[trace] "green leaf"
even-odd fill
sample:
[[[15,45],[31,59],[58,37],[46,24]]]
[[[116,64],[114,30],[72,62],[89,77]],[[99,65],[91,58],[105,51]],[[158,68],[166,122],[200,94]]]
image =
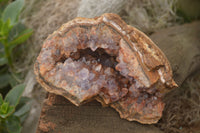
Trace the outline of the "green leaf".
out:
[[[23,119],[27,117],[25,116],[27,116],[29,111],[30,111],[30,106],[31,108],[30,104],[25,104],[25,105],[20,108],[20,109],[15,111],[14,115],[19,117],[21,122],[22,123],[23,123],[25,119]]]
[[[1,93],[0,96],[0,107],[2,105],[4,101],[3,102],[3,97]]]
[[[23,115],[28,112],[29,112],[30,108],[30,104],[26,104],[19,109],[20,110],[15,111],[14,115],[18,116],[19,117]]]
[[[7,73],[3,73],[5,74],[1,74],[0,77],[0,89],[6,87],[9,83],[10,75]]]
[[[10,118],[9,116],[7,120],[6,118],[6,126],[9,133],[20,133],[22,128],[20,122],[19,118],[15,116],[10,116]]]
[[[1,33],[4,22],[0,19],[0,36],[3,34]]]
[[[11,25],[10,27],[10,19],[9,19],[4,23],[3,24],[1,30],[1,35],[2,35],[0,39],[1,40],[6,40],[9,32],[12,27]]]
[[[10,84],[12,88],[19,84],[19,82],[12,76],[10,76],[9,84]]]
[[[10,116],[13,112],[14,114],[15,108],[14,106],[13,106],[9,106],[7,113],[7,116]]]
[[[21,122],[22,124],[26,118],[27,118],[29,110],[30,110],[31,102],[30,103],[31,99],[27,97],[22,97],[20,100],[19,104],[17,105],[16,110],[14,114],[15,115],[19,117]]]
[[[18,45],[24,42],[30,37],[32,33],[32,29],[28,29],[24,30],[21,34],[20,32],[20,35],[13,40],[14,41],[9,42],[10,47],[10,51],[11,50]]]
[[[2,66],[6,64],[7,64],[7,58],[3,57],[1,57],[0,60],[0,66]],[[0,86],[1,86],[1,85],[0,84]]]
[[[19,84],[21,85],[18,85],[11,89],[6,96],[5,99],[6,102],[9,102],[9,104],[15,106],[16,108],[16,106],[19,102],[22,94],[24,90],[25,86],[24,84]]]
[[[22,77],[21,73],[13,72],[12,71],[10,78],[11,76],[10,81],[11,82],[9,82],[12,87],[12,88],[16,86],[17,85],[22,82]]]
[[[21,33],[26,29],[25,25],[21,23],[17,23],[14,27],[13,26],[9,33],[8,37],[8,41],[11,42],[13,40],[18,36],[19,36],[20,32]]]
[[[4,101],[0,108],[0,114],[6,114],[9,106],[9,103],[5,102]]]
[[[16,107],[16,111],[23,107],[25,104],[31,101],[31,98],[22,96],[20,100],[18,105]]]
[[[1,105],[0,110],[0,116],[1,118],[5,118],[9,116],[15,111],[15,107],[13,106],[9,106],[9,104],[5,102]]]
[[[11,21],[11,25],[15,25],[15,24],[17,21],[19,14],[22,10],[24,6],[24,0],[17,0],[13,2],[6,7],[2,14],[2,19],[5,23],[9,18]]]

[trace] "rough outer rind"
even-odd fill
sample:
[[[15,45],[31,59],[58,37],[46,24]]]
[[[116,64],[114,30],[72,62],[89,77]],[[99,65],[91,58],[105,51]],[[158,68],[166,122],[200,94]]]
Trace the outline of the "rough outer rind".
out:
[[[120,117],[132,121],[134,120],[139,122],[148,124],[155,123],[159,120],[162,115],[162,111],[164,107],[164,104],[161,99],[163,95],[173,88],[177,86],[172,77],[172,73],[171,68],[167,59],[161,51],[148,37],[138,30],[126,24],[118,15],[112,14],[103,14],[102,16],[90,19],[86,18],[75,18],[74,20],[70,21],[62,26],[45,40],[44,44],[35,64],[35,72],[38,82],[49,92],[61,95],[65,97],[77,106],[88,101],[95,98],[104,105],[109,105],[114,108],[120,113]],[[84,89],[77,85],[75,81],[80,80],[84,80],[75,76],[83,66],[86,73],[90,70],[94,73],[91,67],[76,61],[71,61],[68,59],[72,52],[77,52],[77,49],[84,49],[88,47],[95,51],[98,47],[105,49],[106,53],[117,57],[118,64],[115,67],[115,71],[121,73],[122,79],[126,78],[129,79],[130,85],[128,88],[100,89],[106,83],[98,81],[102,73],[98,74],[97,75],[95,80],[103,84],[95,88]],[[68,79],[60,83],[60,78],[56,77],[63,72],[59,72],[56,70],[63,70],[59,66],[63,67],[70,65],[70,63],[77,65],[81,64],[80,68],[76,67],[78,70],[73,71],[72,79]],[[60,57],[66,57],[65,62],[59,64]],[[97,29],[99,25],[103,25],[99,32],[95,28],[96,25]],[[109,44],[110,48],[105,48],[105,44]],[[65,74],[69,77],[70,73],[69,72]],[[118,85],[122,83],[118,80]],[[108,80],[111,77],[107,76]],[[84,28],[88,29],[90,30],[84,30]]]

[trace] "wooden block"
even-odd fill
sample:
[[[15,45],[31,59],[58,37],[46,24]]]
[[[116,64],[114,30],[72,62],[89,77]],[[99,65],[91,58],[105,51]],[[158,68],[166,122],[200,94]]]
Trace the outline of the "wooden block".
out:
[[[37,133],[46,133],[44,132],[53,133],[164,133],[161,131],[153,125],[143,125],[139,123],[135,122],[131,122],[120,118],[119,114],[113,109],[109,107],[102,107],[101,104],[96,101],[93,101],[83,105],[79,107],[76,106],[71,103],[66,99],[64,97],[53,94],[48,94],[48,98],[45,100],[39,122]]]

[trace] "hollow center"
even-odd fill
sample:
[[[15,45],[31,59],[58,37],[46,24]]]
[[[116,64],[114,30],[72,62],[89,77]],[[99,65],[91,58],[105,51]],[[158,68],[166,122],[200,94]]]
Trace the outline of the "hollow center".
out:
[[[125,78],[124,76],[120,74],[120,72],[115,69],[115,67],[118,63],[116,59],[117,58],[116,56],[112,56],[107,53],[103,48],[99,48],[94,51],[93,51],[89,48],[85,48],[87,49],[80,49],[76,52],[72,52],[70,55],[70,58],[75,61],[80,61],[85,63],[89,66],[97,66],[95,70],[97,70],[100,76],[101,75],[106,75],[107,79],[114,79],[115,82],[110,83],[112,82],[108,81],[108,84],[110,85],[106,86],[111,88],[115,86],[116,87],[121,89],[124,88],[128,88],[130,87],[130,83],[129,79]],[[100,66],[95,64],[100,64],[103,66],[100,68],[98,67]],[[101,69],[103,70],[100,70]]]
[[[114,69],[118,62],[116,61],[116,57],[114,56],[112,56],[106,53],[106,51],[102,48],[98,48],[97,50],[93,51],[89,48],[85,48],[87,49],[80,49],[76,52],[71,53],[70,56],[73,60],[77,60],[76,61],[81,59],[87,61],[94,61],[94,60],[101,64],[101,65],[106,67],[110,67]]]
[[[95,96],[97,93],[102,99],[101,103],[105,103],[108,104],[116,101],[125,96],[128,92],[128,88],[130,88],[132,81],[128,78],[127,78],[120,74],[120,73],[117,69],[116,71],[116,66],[119,62],[117,60],[117,56],[115,56],[108,54],[110,51],[107,52],[108,49],[104,50],[106,49],[99,48],[94,51],[93,51],[89,48],[85,48],[87,49],[78,49],[77,52],[72,52],[68,58],[63,58],[57,62],[64,62],[62,63],[63,65],[62,70],[58,71],[61,73],[62,80],[68,79],[67,82],[70,78],[70,82],[72,82],[78,86],[79,86],[81,91],[84,96],[80,96],[82,97],[86,97],[85,94],[90,93],[91,96]]]

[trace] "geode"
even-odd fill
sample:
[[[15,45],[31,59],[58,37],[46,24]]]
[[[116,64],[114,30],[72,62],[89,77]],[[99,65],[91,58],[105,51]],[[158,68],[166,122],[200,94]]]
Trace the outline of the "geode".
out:
[[[172,77],[172,71],[169,63],[167,59],[160,49],[143,33],[134,27],[128,25],[116,14],[107,13],[95,18],[76,18],[63,25],[45,40],[40,53],[36,61],[34,66],[36,77],[39,83],[49,92],[64,96],[67,99],[77,106],[95,99],[105,106],[110,106],[117,110],[122,118],[132,121],[136,121],[147,124],[156,123],[161,118],[164,105],[162,101],[162,97],[173,88],[177,86]]]

